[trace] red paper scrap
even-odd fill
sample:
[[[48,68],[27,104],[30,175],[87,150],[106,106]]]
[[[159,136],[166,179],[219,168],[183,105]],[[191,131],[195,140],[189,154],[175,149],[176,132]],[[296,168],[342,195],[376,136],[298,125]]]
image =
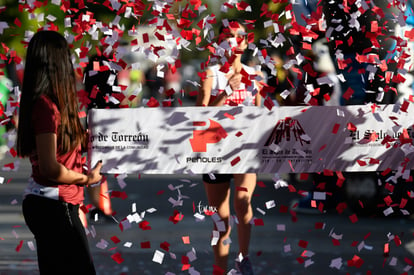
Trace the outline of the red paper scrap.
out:
[[[17,251],[15,252],[20,252],[21,249],[23,245],[23,240],[21,240],[17,246],[15,250]]]
[[[358,129],[357,128],[353,123],[349,122],[348,124],[347,122],[347,129],[354,132]]]
[[[121,264],[124,260],[119,252],[116,253],[112,255],[111,256],[112,259],[119,264]]]
[[[308,241],[300,240],[298,244],[300,247],[305,248],[308,246]]]
[[[270,97],[266,97],[265,102],[264,100],[264,105],[269,111],[273,109],[272,108],[274,107],[274,104],[271,98]]]
[[[116,236],[114,236],[110,238],[115,244],[118,244],[120,241],[120,239]]]
[[[233,120],[236,118],[230,114],[226,112],[224,115],[226,117],[232,120]]]
[[[169,221],[173,222],[173,224],[176,224],[183,219],[184,215],[177,210],[174,210],[174,211],[173,215],[169,217]]]
[[[356,223],[358,220],[358,219],[356,214],[353,214],[349,216],[349,220],[350,219],[352,223]]]
[[[139,224],[139,228],[143,230],[144,231],[153,229],[149,226],[149,222],[144,220],[145,221],[141,221]]]
[[[190,244],[190,237],[188,236],[182,236],[183,243],[186,244]]]
[[[264,222],[263,219],[259,218],[255,218],[257,219],[254,219],[254,225],[257,226],[264,226]]]
[[[400,246],[402,244],[401,240],[397,234],[394,238],[394,243],[397,245],[395,246]]]
[[[400,109],[402,112],[407,112],[408,107],[409,105],[409,101],[407,101],[405,100],[401,106]]]
[[[384,256],[387,257],[389,256],[390,249],[389,248],[389,243],[385,243],[384,246]]]
[[[336,239],[332,239],[332,242],[334,246],[339,246],[340,245],[340,241]]]
[[[342,96],[344,99],[349,100],[352,96],[354,92],[355,91],[351,88],[348,88],[344,94]]]
[[[150,241],[144,241],[146,242],[141,242],[141,248],[146,249],[152,248],[151,247]]]
[[[354,256],[351,260],[348,261],[348,266],[353,266],[359,268],[361,267],[364,262],[359,256],[355,255]]]
[[[120,198],[124,200],[128,197],[125,191],[112,191],[111,194],[111,198]]]
[[[332,132],[333,134],[337,134],[338,130],[339,130],[340,124],[336,123],[333,128]]]
[[[336,209],[339,214],[343,213],[346,208],[347,208],[347,204],[345,202],[341,202],[340,204],[339,202],[336,208]]]
[[[160,248],[168,252],[169,250],[170,244],[168,242],[164,242],[160,244]]]
[[[241,159],[240,158],[238,155],[236,158],[235,158],[231,161],[231,165],[234,166],[238,163],[239,163]]]

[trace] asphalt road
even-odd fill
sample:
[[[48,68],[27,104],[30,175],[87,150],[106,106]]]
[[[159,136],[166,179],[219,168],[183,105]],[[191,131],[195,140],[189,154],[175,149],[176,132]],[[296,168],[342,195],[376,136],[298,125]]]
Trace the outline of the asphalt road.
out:
[[[290,201],[300,196],[288,188],[276,188],[271,175],[260,175],[253,202],[255,221],[251,243],[251,258],[256,274],[413,274],[414,252],[414,221],[408,218],[396,217],[360,217],[349,211],[340,214],[328,213],[317,215],[297,214],[289,210]],[[119,196],[112,199],[113,207],[116,212],[113,221],[89,224],[88,235],[98,274],[211,274],[213,262],[210,239],[213,224],[208,216],[202,221],[193,216],[198,212],[198,205],[207,205],[203,187],[199,176],[177,175],[130,175],[125,179],[109,177],[111,191],[117,191]],[[30,171],[27,161],[19,160],[20,164],[15,163],[15,171],[8,171],[15,160],[8,158],[0,161],[0,177],[4,179],[0,187],[0,274],[38,274],[33,237],[26,227],[21,212],[22,193]],[[135,213],[139,214],[145,222],[131,224],[130,228],[120,228],[123,219]],[[236,258],[237,244],[237,234],[233,231],[231,258]],[[174,215],[174,211],[178,211],[183,215],[183,219],[175,224],[169,219]],[[309,184],[305,182],[292,185],[297,190],[307,190]],[[388,246],[389,253],[383,254]],[[184,264],[187,258],[189,265]],[[160,263],[156,262],[157,255]]]

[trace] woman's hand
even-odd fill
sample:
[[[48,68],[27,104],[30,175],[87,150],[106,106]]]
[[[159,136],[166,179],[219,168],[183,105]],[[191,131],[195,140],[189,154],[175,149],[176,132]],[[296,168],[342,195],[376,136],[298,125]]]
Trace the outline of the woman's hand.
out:
[[[84,185],[92,185],[97,183],[101,181],[102,179],[102,175],[100,174],[102,166],[102,161],[99,161],[95,166],[95,167],[91,169],[87,175],[87,177],[88,179],[86,184]]]
[[[228,83],[230,87],[233,91],[238,90],[240,87],[242,76],[240,73],[230,73],[226,75],[227,79],[228,79]]]

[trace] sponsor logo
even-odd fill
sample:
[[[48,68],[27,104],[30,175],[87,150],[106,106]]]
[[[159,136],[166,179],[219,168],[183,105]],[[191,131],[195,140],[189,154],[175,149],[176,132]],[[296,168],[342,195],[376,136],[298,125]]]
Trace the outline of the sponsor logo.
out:
[[[306,134],[303,128],[298,120],[287,117],[287,118],[279,120],[267,140],[265,146],[279,145],[283,141],[289,141],[294,140],[300,142],[303,147],[304,143],[309,144],[310,140],[303,138]]]
[[[189,139],[193,152],[207,152],[207,144],[215,144],[219,142],[223,139],[227,137],[227,133],[221,125],[217,122],[209,118],[209,126],[205,129],[197,129],[193,131],[193,137]],[[193,122],[193,126],[205,126],[208,124],[203,121],[196,121],[198,122]]]
[[[125,134],[114,131],[109,135],[99,133],[90,137],[90,140],[92,144],[92,149],[104,150],[113,149],[119,150],[130,149],[148,149],[149,138],[148,134],[140,133],[142,132],[136,133],[127,133]],[[110,143],[110,145],[107,144]]]
[[[187,157],[186,160],[187,163],[220,163],[222,162],[222,158],[220,157],[204,157],[198,156],[196,157]]]
[[[199,215],[200,214],[205,214],[209,216],[210,216],[217,212],[217,207],[213,206],[209,206],[203,205],[201,201],[200,201],[197,206]]]

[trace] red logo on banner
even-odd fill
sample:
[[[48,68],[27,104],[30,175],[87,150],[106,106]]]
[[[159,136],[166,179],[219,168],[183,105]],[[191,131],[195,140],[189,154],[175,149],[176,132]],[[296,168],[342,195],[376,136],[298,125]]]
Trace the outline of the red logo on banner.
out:
[[[264,146],[269,146],[272,144],[278,144],[282,142],[282,140],[290,141],[292,137],[292,133],[296,141],[300,141],[302,146],[304,142],[308,144],[311,142],[302,138],[303,135],[305,135],[305,132],[303,128],[300,124],[298,120],[287,117],[287,118],[279,120],[273,130],[271,134],[267,140]]]
[[[193,152],[207,152],[207,144],[213,144],[217,143],[222,139],[227,137],[227,133],[221,125],[217,122],[213,120],[209,119],[209,126],[207,129],[197,130],[193,130],[193,138],[190,138],[190,143],[192,147]],[[193,122],[193,126],[206,126],[206,122],[200,121],[196,121],[198,122]]]

